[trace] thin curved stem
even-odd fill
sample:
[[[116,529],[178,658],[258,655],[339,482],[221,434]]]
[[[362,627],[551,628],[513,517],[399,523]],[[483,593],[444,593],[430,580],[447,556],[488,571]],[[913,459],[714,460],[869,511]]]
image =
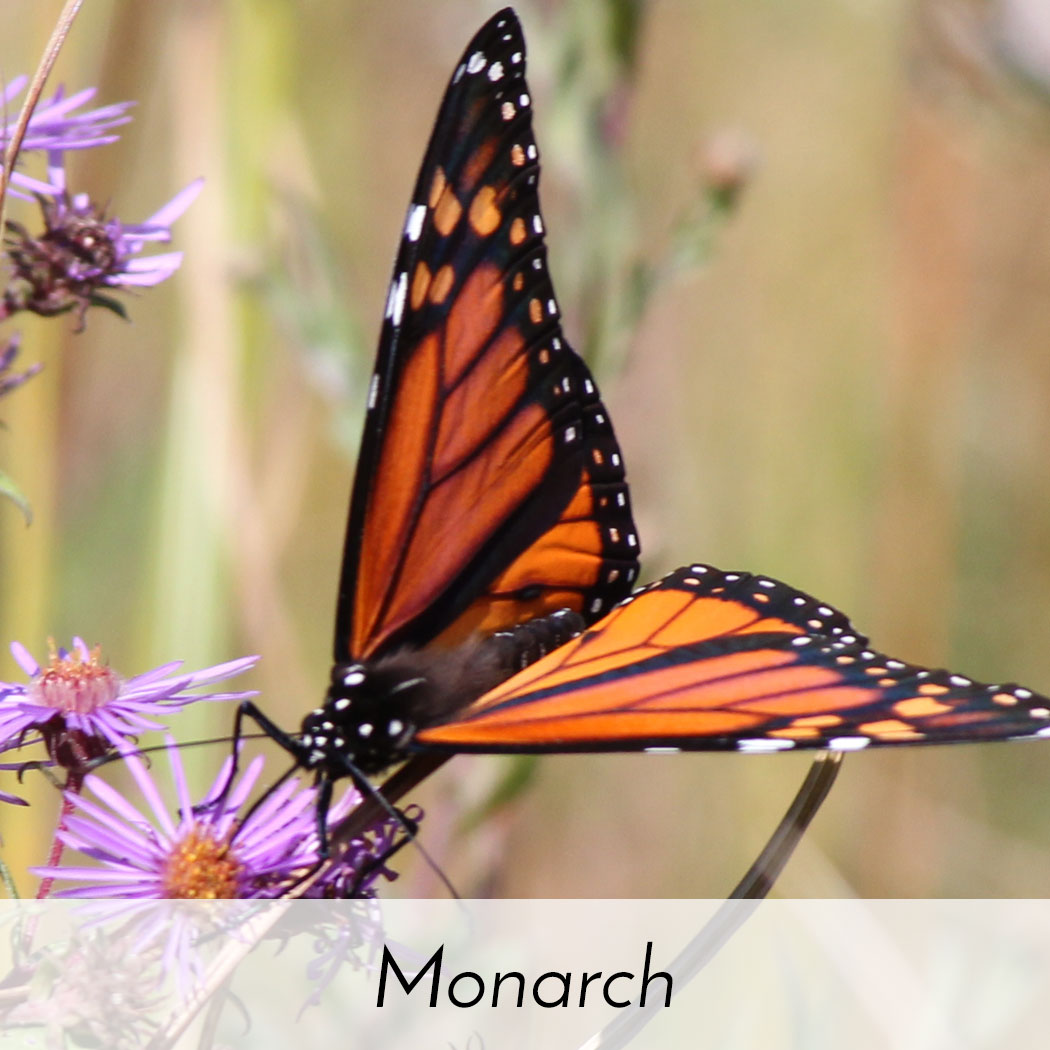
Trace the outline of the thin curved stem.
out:
[[[724,903],[670,964],[663,968],[673,977],[673,994],[680,992],[715,956],[767,896],[829,792],[841,767],[842,752],[822,752],[814,761],[807,776],[788,809],[765,846]],[[658,998],[649,1006],[632,1008],[624,1012],[583,1045],[579,1050],[616,1050],[627,1045],[663,1007],[662,1001]],[[736,902],[751,901],[750,906]]]

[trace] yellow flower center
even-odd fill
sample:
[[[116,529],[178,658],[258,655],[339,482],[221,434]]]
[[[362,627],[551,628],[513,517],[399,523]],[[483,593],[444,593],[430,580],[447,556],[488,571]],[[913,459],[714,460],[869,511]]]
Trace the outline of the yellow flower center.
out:
[[[190,829],[184,838],[174,846],[165,863],[163,873],[164,896],[169,899],[209,900],[237,898],[243,866],[231,850],[229,842],[216,840],[212,829],[206,826],[198,826]]]
[[[98,646],[85,656],[77,649],[63,657],[59,655],[52,640],[48,664],[31,683],[29,692],[36,702],[64,713],[88,714],[112,702],[120,692],[120,677],[102,661]]]

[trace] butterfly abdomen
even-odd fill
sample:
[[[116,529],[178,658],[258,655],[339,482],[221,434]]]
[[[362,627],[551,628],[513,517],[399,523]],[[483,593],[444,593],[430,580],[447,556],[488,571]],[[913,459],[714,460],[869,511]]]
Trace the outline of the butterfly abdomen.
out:
[[[301,742],[310,768],[321,769],[332,779],[348,774],[348,761],[363,774],[377,773],[406,756],[415,733],[455,715],[479,697],[580,634],[586,624],[580,615],[566,608],[487,637],[475,638],[453,649],[403,650],[374,661],[334,665],[325,704],[303,719]]]

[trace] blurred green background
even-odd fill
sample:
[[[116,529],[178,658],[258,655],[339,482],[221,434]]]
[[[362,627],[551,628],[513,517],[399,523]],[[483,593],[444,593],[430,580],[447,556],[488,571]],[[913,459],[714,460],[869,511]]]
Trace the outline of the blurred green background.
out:
[[[1050,691],[1050,115],[1034,29],[1024,27],[1025,4],[843,0],[524,1],[518,8],[526,29],[552,265],[569,338],[593,360],[629,466],[648,579],[690,559],[773,574],[846,610],[880,648],[908,660]],[[172,282],[129,303],[132,323],[96,311],[81,335],[70,320],[23,325],[25,362],[46,361],[45,373],[3,403],[0,462],[30,496],[37,518],[28,530],[13,507],[0,504],[0,639],[18,638],[42,657],[47,639],[82,634],[127,675],[180,656],[194,667],[257,651],[264,659],[251,680],[268,712],[290,727],[323,696],[350,475],[374,344],[402,217],[440,95],[459,51],[495,5],[468,0],[174,0],[164,5],[89,0],[75,26],[55,79],[140,102],[121,143],[82,157],[74,183],[135,222],[201,173],[207,188],[175,230],[186,264]],[[464,896],[723,896],[763,843],[809,766],[806,756],[546,757],[525,769],[504,758],[456,758],[421,793],[426,844]],[[791,896],[1042,896],[1050,892],[1050,748],[1034,743],[871,752],[847,757],[839,782],[778,888]],[[713,236],[708,264],[659,282],[634,325],[624,320],[625,277],[640,260],[658,265],[715,166],[735,163],[734,148],[759,160],[735,211]],[[44,858],[57,804],[53,789],[31,776],[31,810],[0,809],[5,855],[16,871]],[[33,68],[60,4],[0,5],[3,77]],[[470,818],[514,771],[531,773],[529,786],[479,824]],[[186,714],[175,725],[182,739],[226,731],[231,710]],[[432,873],[406,850],[399,895],[442,893]],[[187,751],[203,787],[219,755]],[[0,680],[21,677],[4,648]]]

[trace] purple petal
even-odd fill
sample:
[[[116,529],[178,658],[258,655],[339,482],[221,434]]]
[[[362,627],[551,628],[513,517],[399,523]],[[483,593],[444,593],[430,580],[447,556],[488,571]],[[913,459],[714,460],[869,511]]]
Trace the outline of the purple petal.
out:
[[[11,79],[3,92],[2,99],[4,103],[8,103],[21,92],[28,82],[28,75],[17,75]]]
[[[190,183],[142,224],[144,226],[169,226],[183,214],[197,197],[204,185],[204,180],[201,176]]]
[[[34,677],[41,671],[39,666],[25,647],[17,641],[13,641],[10,646],[10,650],[14,659],[21,669],[30,677]]]

